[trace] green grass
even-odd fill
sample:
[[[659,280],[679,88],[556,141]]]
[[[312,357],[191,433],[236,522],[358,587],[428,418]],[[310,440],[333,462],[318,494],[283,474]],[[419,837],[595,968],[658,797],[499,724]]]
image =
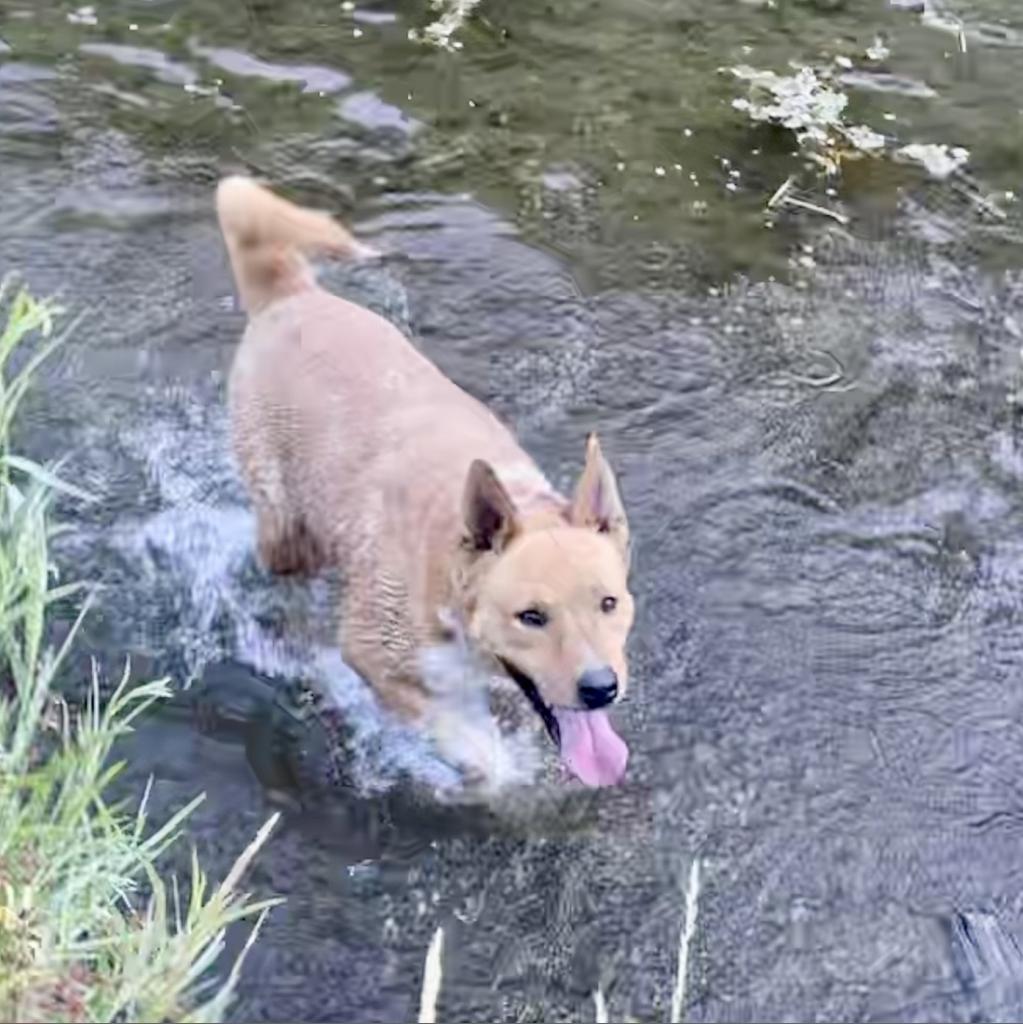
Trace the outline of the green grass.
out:
[[[162,852],[181,839],[186,818],[202,800],[200,796],[155,828],[146,819],[147,788],[133,814],[104,798],[121,765],[109,762],[113,745],[153,703],[170,695],[167,680],[127,687],[128,671],[113,696],[102,706],[96,677],[84,707],[70,709],[53,691],[54,679],[77,632],[77,624],[59,650],[45,648],[47,614],[54,601],[80,596],[83,617],[90,601],[87,591],[77,584],[60,584],[50,558],[49,543],[57,530],[49,517],[53,495],[60,488],[82,501],[86,496],[62,483],[55,472],[13,454],[9,439],[16,412],[38,367],[61,341],[52,330],[60,311],[7,284],[0,287],[0,1021],[215,1021],[221,1019],[235,989],[242,961],[274,900],[254,901],[238,887],[241,877],[276,822],[271,817],[220,884],[212,885],[193,854],[187,897],[174,878],[162,879],[157,865]],[[222,963],[227,925],[244,917],[256,921],[242,954],[231,964]]]

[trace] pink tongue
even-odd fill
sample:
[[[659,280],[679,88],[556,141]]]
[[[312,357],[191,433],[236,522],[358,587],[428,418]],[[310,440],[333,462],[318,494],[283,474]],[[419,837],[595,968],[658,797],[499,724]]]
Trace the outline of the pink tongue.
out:
[[[579,711],[556,707],[552,709],[560,728],[561,745],[560,752],[563,761],[572,773],[588,786],[608,786],[620,782],[625,772],[628,759],[628,748],[624,741],[616,734],[605,711]]]

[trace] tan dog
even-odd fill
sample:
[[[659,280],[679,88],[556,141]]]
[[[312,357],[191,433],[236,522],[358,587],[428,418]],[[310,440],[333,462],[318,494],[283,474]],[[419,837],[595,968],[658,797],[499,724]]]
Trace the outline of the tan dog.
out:
[[[628,678],[625,647],[635,611],[627,585],[629,546],[627,523],[616,482],[594,436],[588,440],[584,468],[571,502],[556,493],[507,429],[482,405],[451,382],[384,318],[319,288],[302,252],[356,257],[368,251],[327,215],[290,204],[245,177],[230,177],[219,184],[218,215],[248,323],[230,375],[229,396],[235,449],[256,509],[259,555],[272,572],[287,573],[336,564],[345,577],[340,639],[344,656],[389,707],[430,731],[442,755],[491,788],[514,778],[522,753],[507,748],[491,712],[491,693],[515,682],[574,774],[589,786],[619,782],[629,754],[603,709],[624,695]]]

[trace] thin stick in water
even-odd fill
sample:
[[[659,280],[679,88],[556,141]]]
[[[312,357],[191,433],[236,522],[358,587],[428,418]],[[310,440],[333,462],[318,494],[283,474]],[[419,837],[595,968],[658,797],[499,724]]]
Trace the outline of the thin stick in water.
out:
[[[432,938],[425,959],[419,1013],[419,1024],[436,1024],[436,1006],[442,980],[442,960],[444,933],[442,927],[438,927]]]
[[[785,205],[813,212],[833,219],[843,225],[848,225],[850,219],[845,215],[832,209],[806,201],[793,196],[786,195],[781,202]]]
[[[593,997],[595,1017],[595,1024],[608,1024],[609,1019],[607,1003],[602,988],[598,986],[593,993]]]
[[[700,883],[700,861],[695,857],[691,865],[685,897],[685,917],[680,931],[679,948],[675,984],[671,1001],[670,1024],[682,1024],[687,982],[690,945],[696,929]]]
[[[767,208],[772,209],[785,197],[793,185],[795,177],[791,174],[774,193],[768,201]]]

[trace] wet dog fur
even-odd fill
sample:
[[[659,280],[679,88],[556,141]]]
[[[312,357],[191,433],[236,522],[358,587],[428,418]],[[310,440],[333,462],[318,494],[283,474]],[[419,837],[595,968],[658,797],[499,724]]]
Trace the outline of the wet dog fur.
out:
[[[429,731],[441,754],[477,785],[496,789],[520,775],[524,759],[506,745],[492,713],[491,691],[510,690],[530,718],[544,725],[569,767],[592,786],[616,781],[624,771],[624,746],[604,719],[604,707],[623,698],[628,684],[626,645],[635,608],[628,588],[629,530],[616,479],[594,435],[587,440],[581,474],[571,498],[557,493],[507,429],[490,411],[445,376],[385,319],[318,286],[306,256],[319,255],[358,259],[370,252],[330,216],[290,203],[248,178],[224,178],[217,191],[217,212],[247,324],[230,373],[228,390],[234,449],[256,513],[258,554],[272,573],[311,573],[329,564],[340,568],[344,580],[339,639],[343,655],[391,710]]]

